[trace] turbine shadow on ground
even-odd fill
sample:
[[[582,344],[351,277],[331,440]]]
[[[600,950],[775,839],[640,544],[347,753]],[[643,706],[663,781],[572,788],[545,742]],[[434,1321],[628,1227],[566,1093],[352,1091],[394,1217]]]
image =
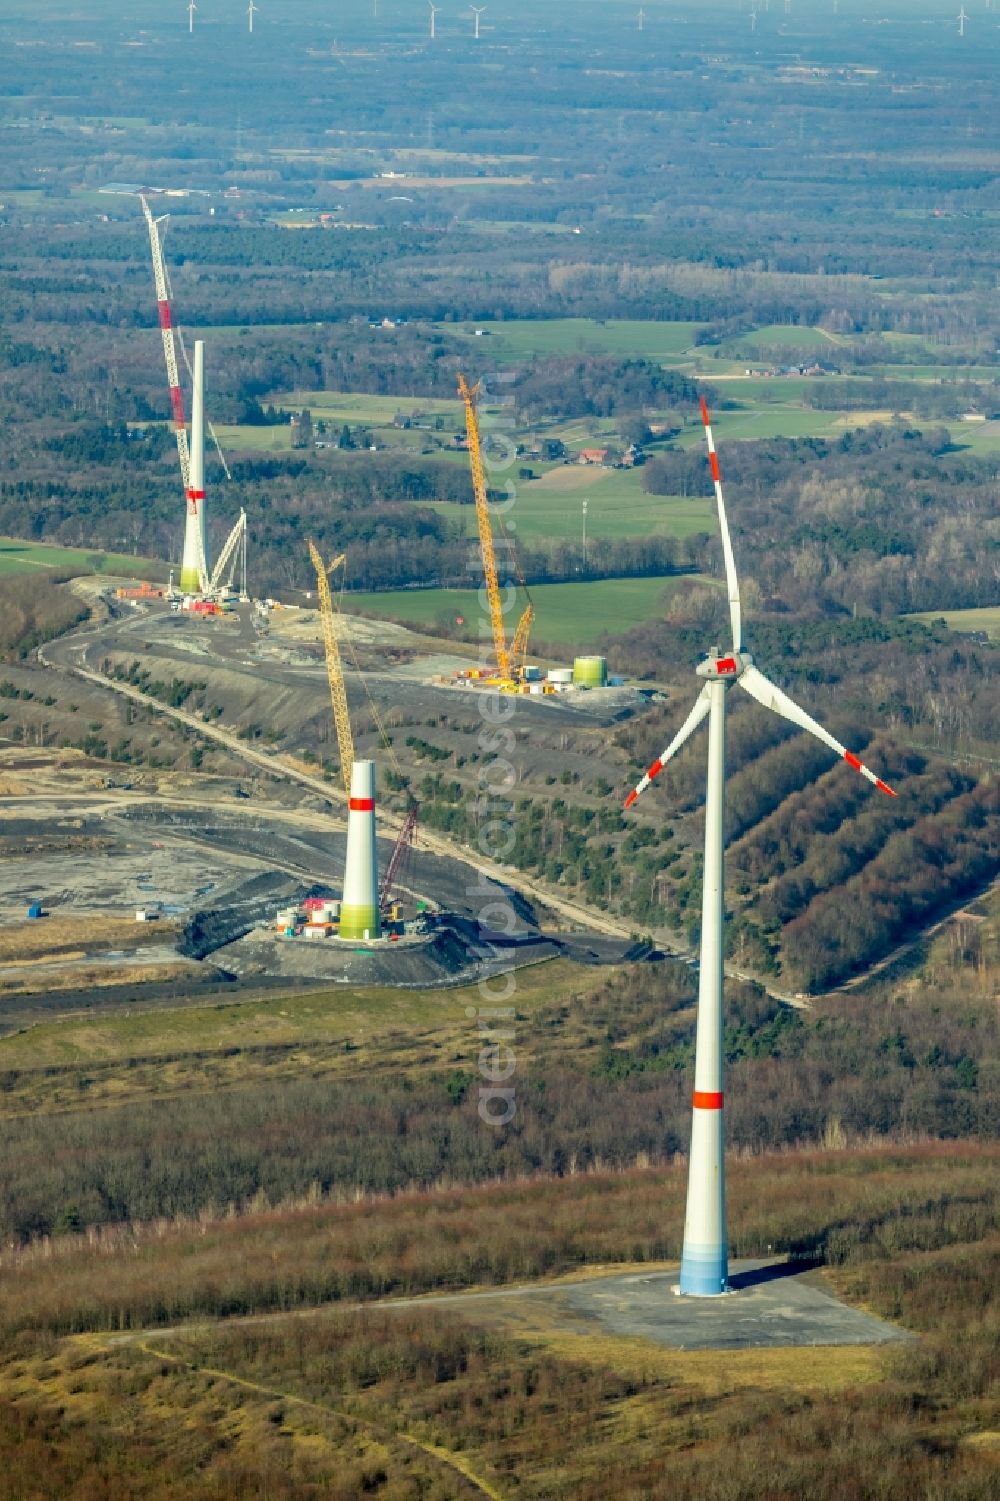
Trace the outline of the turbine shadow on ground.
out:
[[[789,1277],[794,1277],[816,1269],[822,1265],[821,1259],[813,1258],[803,1258],[775,1264],[768,1264],[731,1274],[728,1280],[730,1289],[736,1292]]]

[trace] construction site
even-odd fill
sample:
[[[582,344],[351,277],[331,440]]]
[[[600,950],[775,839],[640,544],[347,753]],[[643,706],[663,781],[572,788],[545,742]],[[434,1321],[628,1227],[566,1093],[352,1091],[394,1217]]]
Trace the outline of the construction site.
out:
[[[41,648],[30,678],[71,679],[95,730],[122,724],[130,763],[119,778],[99,755],[13,752],[6,790],[18,800],[0,826],[5,863],[0,912],[19,963],[5,967],[4,994],[118,994],[120,986],[203,985],[327,980],[402,985],[442,985],[568,952],[587,962],[616,961],[635,947],[622,926],[595,924],[584,908],[531,899],[507,881],[510,867],[427,826],[420,803],[440,829],[443,804],[477,787],[481,717],[475,702],[517,697],[520,775],[549,783],[575,759],[567,747],[583,733],[579,765],[591,767],[603,730],[643,701],[639,693],[609,681],[605,658],[582,655],[570,666],[528,661],[534,608],[508,535],[501,542],[528,601],[508,638],[476,405],[478,389],[460,378],[491,649],[486,661],[401,626],[350,614],[344,551],[326,560],[314,540],[306,540],[316,589],[279,600],[248,585],[248,516],[242,508],[212,561],[207,527],[206,442],[213,442],[224,476],[231,475],[206,407],[206,341],[195,340],[191,359],[174,317],[160,219],[140,196],[149,238],[184,512],[180,561],[165,586],[84,577],[69,586],[90,608],[86,626]],[[479,914],[506,903],[517,920],[495,933]],[[429,771],[443,758],[470,770],[447,787]],[[177,751],[187,745],[195,777],[177,769]],[[190,392],[190,423],[181,379],[184,364]],[[407,731],[433,725],[434,741]]]

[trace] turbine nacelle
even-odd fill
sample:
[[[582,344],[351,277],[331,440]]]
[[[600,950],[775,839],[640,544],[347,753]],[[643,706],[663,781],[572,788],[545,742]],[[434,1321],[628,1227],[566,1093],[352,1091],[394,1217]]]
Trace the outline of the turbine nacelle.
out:
[[[747,651],[722,654],[717,649],[696,667],[696,675],[711,681],[719,679],[737,680],[747,668],[753,665],[753,658]]]

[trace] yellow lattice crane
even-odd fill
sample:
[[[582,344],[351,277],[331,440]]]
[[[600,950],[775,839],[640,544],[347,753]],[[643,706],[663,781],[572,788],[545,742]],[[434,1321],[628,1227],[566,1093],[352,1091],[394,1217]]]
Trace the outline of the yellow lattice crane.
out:
[[[308,546],[311,560],[315,569],[328,679],[339,750],[341,775],[349,799],[354,750],[353,740],[337,630],[337,614],[330,586],[330,575],[346,561],[344,553],[333,559],[328,567],[324,565],[322,557],[313,541],[309,539]]]
[[[463,375],[459,375],[458,390],[465,406],[466,427],[481,552],[484,570],[498,674],[501,684],[512,682],[491,526],[475,401],[479,388],[479,382],[471,390]]]
[[[525,663],[527,652],[529,635],[534,616],[534,608],[530,600],[521,616],[511,643],[509,654],[509,659],[516,677],[523,680]]]

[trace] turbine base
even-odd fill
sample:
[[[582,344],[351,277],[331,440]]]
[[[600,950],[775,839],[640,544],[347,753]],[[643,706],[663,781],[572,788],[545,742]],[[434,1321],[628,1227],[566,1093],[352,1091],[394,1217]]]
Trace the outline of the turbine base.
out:
[[[685,1246],[682,1255],[680,1278],[678,1290],[680,1295],[705,1298],[725,1295],[731,1291],[728,1282],[728,1255],[726,1246],[714,1248],[692,1248]]]

